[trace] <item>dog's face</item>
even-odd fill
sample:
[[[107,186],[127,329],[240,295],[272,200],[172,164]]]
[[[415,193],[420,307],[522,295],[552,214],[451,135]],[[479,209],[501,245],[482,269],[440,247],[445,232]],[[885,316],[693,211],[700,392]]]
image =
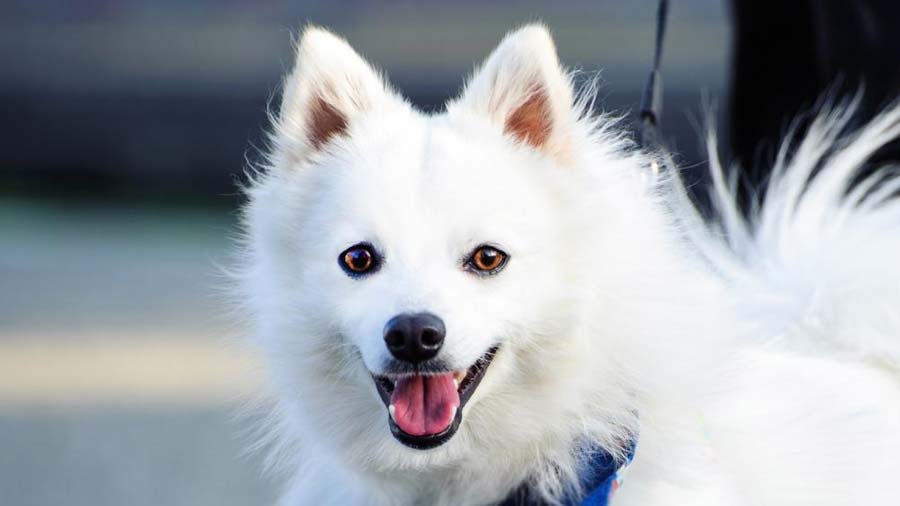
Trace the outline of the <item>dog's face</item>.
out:
[[[573,155],[573,129],[578,128],[570,84],[560,68],[551,39],[543,28],[528,27],[508,36],[472,79],[462,97],[437,116],[420,113],[398,98],[345,42],[324,31],[309,28],[300,43],[297,67],[287,82],[276,130],[271,172],[252,188],[248,222],[255,257],[251,280],[261,328],[282,393],[294,413],[308,442],[342,448],[355,458],[399,466],[442,462],[470,454],[483,441],[517,437],[497,430],[518,422],[522,438],[553,417],[538,410],[553,409],[546,396],[567,396],[552,387],[553,368],[567,366],[555,359],[577,317],[573,302],[579,298],[571,282],[592,269],[592,251],[579,246],[578,203],[570,200],[576,179],[565,170]]]
[[[379,393],[391,414],[390,427],[396,438],[411,447],[425,449],[447,442],[456,432],[465,408],[495,357],[545,310],[547,299],[557,296],[558,264],[567,262],[564,250],[550,255],[550,249],[562,240],[554,226],[557,211],[542,164],[530,153],[493,148],[492,144],[502,144],[501,134],[488,131],[474,134],[481,125],[455,122],[445,117],[427,118],[405,110],[395,124],[373,117],[374,135],[362,135],[345,150],[327,156],[317,182],[317,193],[305,211],[308,222],[300,228],[316,235],[302,237],[310,249],[303,256],[304,286],[316,300],[311,310],[332,328],[333,339],[347,342],[373,377],[365,387]]]

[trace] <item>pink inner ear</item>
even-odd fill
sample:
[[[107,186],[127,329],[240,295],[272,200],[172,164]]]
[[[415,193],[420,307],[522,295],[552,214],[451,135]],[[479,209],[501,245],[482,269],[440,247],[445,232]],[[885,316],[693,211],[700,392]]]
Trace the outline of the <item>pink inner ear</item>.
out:
[[[550,137],[552,125],[549,100],[543,89],[535,89],[528,98],[513,111],[508,117],[505,124],[505,131],[536,148],[542,148]]]
[[[320,96],[315,96],[310,104],[308,131],[308,136],[313,148],[318,149],[336,135],[344,135],[347,131],[347,118],[333,106]]]

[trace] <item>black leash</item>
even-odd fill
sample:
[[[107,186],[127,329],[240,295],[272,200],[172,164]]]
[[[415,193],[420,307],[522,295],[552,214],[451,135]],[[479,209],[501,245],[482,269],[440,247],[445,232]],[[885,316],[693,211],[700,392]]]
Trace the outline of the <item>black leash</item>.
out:
[[[660,70],[668,12],[668,0],[659,0],[657,15],[655,50],[652,68],[643,94],[638,129],[638,137],[640,145],[647,149],[654,149],[660,146],[661,140],[659,128],[662,112],[662,81]]]

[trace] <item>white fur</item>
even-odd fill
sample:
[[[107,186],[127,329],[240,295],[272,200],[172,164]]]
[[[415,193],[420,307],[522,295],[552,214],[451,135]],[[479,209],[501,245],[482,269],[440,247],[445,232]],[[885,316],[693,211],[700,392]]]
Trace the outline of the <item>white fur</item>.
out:
[[[269,423],[278,459],[291,476],[282,504],[460,505],[494,503],[527,480],[551,503],[577,487],[580,441],[589,440],[619,455],[624,441],[638,435],[636,460],[613,505],[810,505],[891,504],[900,490],[895,474],[900,457],[900,389],[893,365],[899,357],[900,206],[880,196],[842,196],[848,180],[870,153],[898,134],[899,107],[844,144],[836,138],[849,111],[821,116],[795,157],[782,156],[765,206],[752,223],[741,221],[725,182],[716,185],[724,229],[703,226],[672,174],[656,174],[654,156],[637,151],[609,116],[590,116],[590,94],[576,100],[545,27],[528,26],[507,36],[446,112],[427,116],[408,105],[342,40],[316,27],[305,30],[275,125],[269,167],[250,184],[240,293],[268,368],[276,400]],[[390,317],[405,311],[431,311],[445,320],[448,335],[441,355],[455,368],[464,369],[495,343],[500,351],[466,409],[460,430],[447,444],[429,451],[412,450],[393,440],[370,373],[380,371],[387,356],[381,330]],[[536,88],[547,94],[551,132],[539,150],[504,133],[504,121]],[[317,149],[308,141],[310,97],[323,97],[348,119],[348,130]],[[337,265],[340,251],[367,240],[386,253],[383,269],[364,279],[350,279]],[[511,255],[508,268],[485,280],[461,269],[462,258],[480,243],[496,244]],[[825,148],[840,147],[803,192]]]

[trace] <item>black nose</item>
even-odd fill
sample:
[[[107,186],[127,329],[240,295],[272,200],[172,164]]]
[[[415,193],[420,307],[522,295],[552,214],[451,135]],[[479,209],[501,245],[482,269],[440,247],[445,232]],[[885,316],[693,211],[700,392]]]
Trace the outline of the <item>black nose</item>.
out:
[[[384,330],[384,340],[391,353],[396,359],[415,364],[426,361],[436,356],[443,343],[445,335],[445,326],[441,319],[431,313],[416,313],[412,314],[402,314],[394,317],[386,323]]]

